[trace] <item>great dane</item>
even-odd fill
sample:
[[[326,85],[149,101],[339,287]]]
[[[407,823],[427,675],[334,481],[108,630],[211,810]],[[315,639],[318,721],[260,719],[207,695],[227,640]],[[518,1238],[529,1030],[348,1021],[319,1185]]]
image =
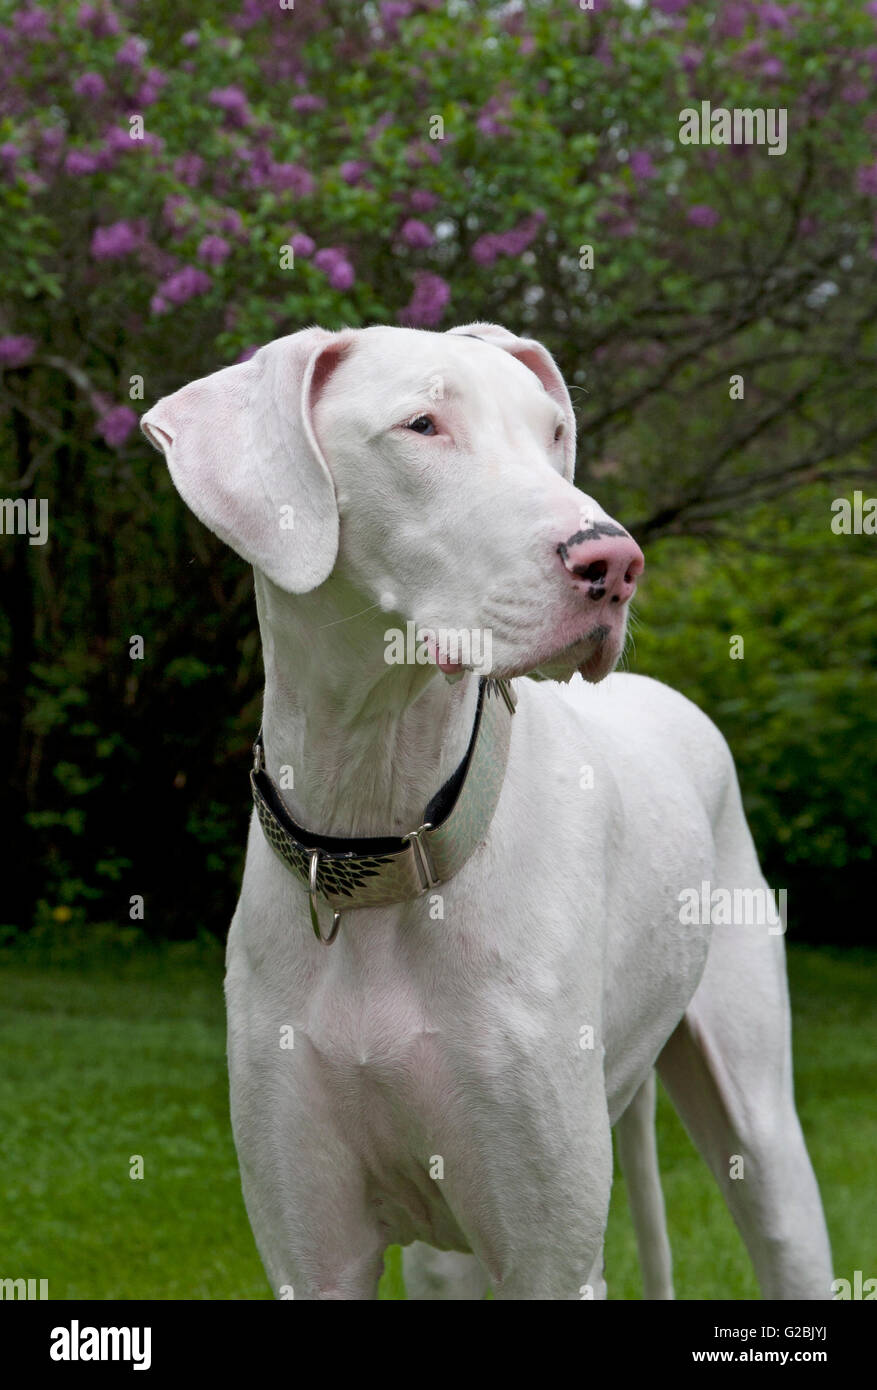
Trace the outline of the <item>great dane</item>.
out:
[[[242,889],[228,938],[226,986],[232,1121],[248,1215],[275,1296],[300,1299],[374,1299],[387,1245],[402,1244],[408,1297],[578,1300],[605,1297],[601,1253],[612,1181],[612,1125],[629,1185],[647,1298],[673,1297],[654,1141],[654,1071],[656,1067],[690,1134],[712,1170],[747,1246],[766,1298],[830,1298],[831,1260],[819,1194],[795,1110],[783,934],[774,917],[712,911],[715,902],[770,898],[745,819],[729,747],[711,722],[681,695],[646,677],[614,673],[643,556],[632,537],[574,485],[575,425],[568,392],[552,356],[537,342],[479,322],[444,333],[386,327],[294,333],[158,402],[142,419],[147,438],[165,453],[175,486],[196,515],[253,567],[265,671],[263,718],[251,779],[254,803]]]

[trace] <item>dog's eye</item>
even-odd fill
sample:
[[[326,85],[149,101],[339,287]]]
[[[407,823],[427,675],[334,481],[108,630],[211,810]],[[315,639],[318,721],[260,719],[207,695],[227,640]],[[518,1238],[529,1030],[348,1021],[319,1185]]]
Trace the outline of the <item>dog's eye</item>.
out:
[[[423,435],[433,435],[437,433],[435,424],[431,416],[425,415],[420,415],[411,420],[406,423],[406,428]]]

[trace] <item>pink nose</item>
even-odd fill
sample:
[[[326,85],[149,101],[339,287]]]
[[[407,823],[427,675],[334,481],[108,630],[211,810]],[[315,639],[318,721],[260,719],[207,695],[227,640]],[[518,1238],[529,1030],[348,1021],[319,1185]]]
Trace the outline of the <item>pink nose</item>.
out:
[[[597,603],[607,599],[612,603],[624,603],[630,600],[636,589],[636,580],[644,568],[644,557],[638,545],[621,527],[609,522],[597,522],[587,530],[578,532],[556,548],[557,552],[568,572],[581,582],[588,597]]]

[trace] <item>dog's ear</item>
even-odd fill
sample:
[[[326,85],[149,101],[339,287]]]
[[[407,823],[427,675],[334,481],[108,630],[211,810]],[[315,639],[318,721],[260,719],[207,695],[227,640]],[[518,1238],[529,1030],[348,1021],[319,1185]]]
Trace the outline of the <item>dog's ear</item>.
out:
[[[535,374],[551,397],[562,407],[566,421],[564,456],[564,474],[568,481],[573,481],[575,465],[576,424],[568,389],[560,371],[548,350],[537,340],[519,337],[503,327],[495,324],[478,322],[448,330],[452,334],[475,337],[503,349],[519,360]]]
[[[312,408],[335,366],[352,344],[351,335],[312,328],[267,344],[250,359],[193,382],[161,400],[141,418],[141,427],[152,444],[164,453],[176,488],[196,516],[241,556],[287,592],[304,593],[323,583],[334,566],[338,545],[339,523],[333,480],[312,428]]]

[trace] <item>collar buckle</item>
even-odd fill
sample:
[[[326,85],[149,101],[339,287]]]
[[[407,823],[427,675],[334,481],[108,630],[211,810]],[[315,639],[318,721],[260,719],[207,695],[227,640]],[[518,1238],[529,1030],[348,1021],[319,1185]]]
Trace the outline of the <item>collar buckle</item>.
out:
[[[426,833],[433,829],[433,825],[427,821],[414,831],[402,836],[402,839],[411,842],[415,865],[421,882],[421,894],[438,885],[441,881],[437,874]]]

